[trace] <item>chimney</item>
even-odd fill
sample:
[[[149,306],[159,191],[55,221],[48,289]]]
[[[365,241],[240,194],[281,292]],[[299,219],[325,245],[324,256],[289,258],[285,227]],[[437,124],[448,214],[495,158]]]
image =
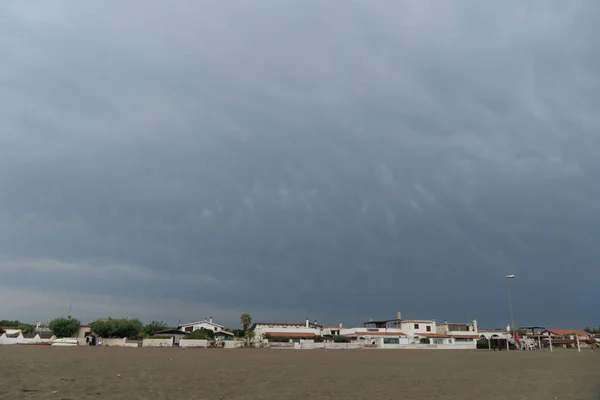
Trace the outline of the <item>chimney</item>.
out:
[[[211,315],[209,318],[209,322],[212,323],[213,321],[213,319]]]
[[[343,325],[341,321],[339,324],[339,328],[343,328]]]
[[[399,310],[397,313],[397,320],[401,320],[402,318],[401,312]]]
[[[308,328],[309,328],[309,324],[310,324],[308,317],[305,322],[305,327]]]
[[[473,330],[476,334],[478,331],[478,324],[476,319],[474,319],[473,322]]]
[[[510,324],[507,324],[506,329],[507,332],[510,332],[511,330]]]

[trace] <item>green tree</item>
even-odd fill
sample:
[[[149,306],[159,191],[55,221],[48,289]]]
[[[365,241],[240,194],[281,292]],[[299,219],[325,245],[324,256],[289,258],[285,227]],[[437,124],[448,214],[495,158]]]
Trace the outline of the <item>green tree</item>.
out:
[[[0,328],[0,335],[4,334],[5,332],[2,328],[1,326]]]
[[[133,338],[139,335],[143,328],[142,323],[137,319],[114,319],[110,318],[105,320],[96,320],[91,325],[92,331],[101,337],[108,338]]]
[[[244,347],[250,347],[252,346],[254,341],[255,341],[256,333],[254,330],[249,330],[251,331],[246,331],[246,333],[244,337]]]
[[[148,335],[151,333],[168,329],[168,328],[167,324],[163,321],[152,321],[148,324],[144,325],[143,330],[144,335]]]
[[[586,327],[585,326],[584,331],[591,334],[592,332],[593,334],[593,330],[589,327]]]
[[[244,331],[247,331],[248,329],[252,324],[252,319],[250,315],[251,314],[245,313],[241,315],[240,320],[242,327]]]
[[[58,318],[53,320],[49,323],[49,327],[57,338],[71,337],[76,334],[80,326],[80,321],[76,319],[72,318]]]
[[[18,320],[0,320],[0,326],[2,326],[10,328],[18,328],[18,326],[22,323]]]
[[[194,331],[184,338],[189,339],[210,340],[214,334],[212,330],[204,328],[200,328],[200,329]]]

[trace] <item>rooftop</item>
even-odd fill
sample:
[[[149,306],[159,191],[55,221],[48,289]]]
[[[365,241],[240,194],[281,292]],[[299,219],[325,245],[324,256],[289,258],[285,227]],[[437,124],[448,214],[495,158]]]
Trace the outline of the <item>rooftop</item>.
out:
[[[302,333],[300,332],[270,332],[266,333],[267,336],[276,337],[283,337],[298,338],[302,338],[313,337],[317,335],[313,332]]]
[[[548,332],[552,334],[561,336],[570,335],[589,336],[590,334],[589,333],[582,330],[574,329],[547,329],[546,332]]]

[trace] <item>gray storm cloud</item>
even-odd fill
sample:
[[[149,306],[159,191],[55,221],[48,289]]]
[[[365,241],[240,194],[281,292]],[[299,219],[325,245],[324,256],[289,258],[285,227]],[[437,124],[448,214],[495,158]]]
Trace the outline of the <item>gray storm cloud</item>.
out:
[[[518,323],[592,325],[594,280],[581,278],[597,275],[600,190],[595,181],[600,172],[600,52],[598,46],[600,7],[589,2],[508,1],[491,6],[471,1],[290,1],[218,2],[106,1],[83,5],[77,1],[23,2],[14,0],[0,4],[0,122],[0,315],[23,318],[50,318],[63,311],[71,296],[78,298],[78,313],[86,318],[118,314],[115,298],[128,305],[123,312],[144,318],[196,319],[215,313],[232,326],[240,312],[250,311],[256,318],[301,319],[308,315],[333,323],[394,315],[397,309],[410,316],[464,321],[476,317],[490,327],[506,325],[508,316],[503,275],[515,272],[514,292]],[[22,298],[17,308],[11,299]]]

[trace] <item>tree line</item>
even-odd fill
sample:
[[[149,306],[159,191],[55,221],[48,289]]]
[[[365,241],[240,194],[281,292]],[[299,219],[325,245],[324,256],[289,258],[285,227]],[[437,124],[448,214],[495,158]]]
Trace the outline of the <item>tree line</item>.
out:
[[[138,319],[117,319],[109,318],[107,319],[99,319],[91,323],[91,329],[94,334],[104,338],[141,338],[150,336],[153,333],[173,329],[177,327],[170,327],[163,321],[152,321],[148,324],[144,324]],[[70,337],[74,336],[78,331],[81,325],[78,319],[70,317],[61,317],[53,320],[49,323],[49,327],[57,338]],[[3,327],[21,329],[25,335],[29,333],[35,328],[35,325],[21,323],[20,321],[0,320],[0,334],[4,333]],[[227,329],[238,337],[244,337],[252,323],[252,319],[249,313],[243,313],[240,318],[240,323],[243,329]],[[191,333],[187,336],[191,339],[204,339],[209,340],[214,334],[213,330],[205,329],[201,329]]]

